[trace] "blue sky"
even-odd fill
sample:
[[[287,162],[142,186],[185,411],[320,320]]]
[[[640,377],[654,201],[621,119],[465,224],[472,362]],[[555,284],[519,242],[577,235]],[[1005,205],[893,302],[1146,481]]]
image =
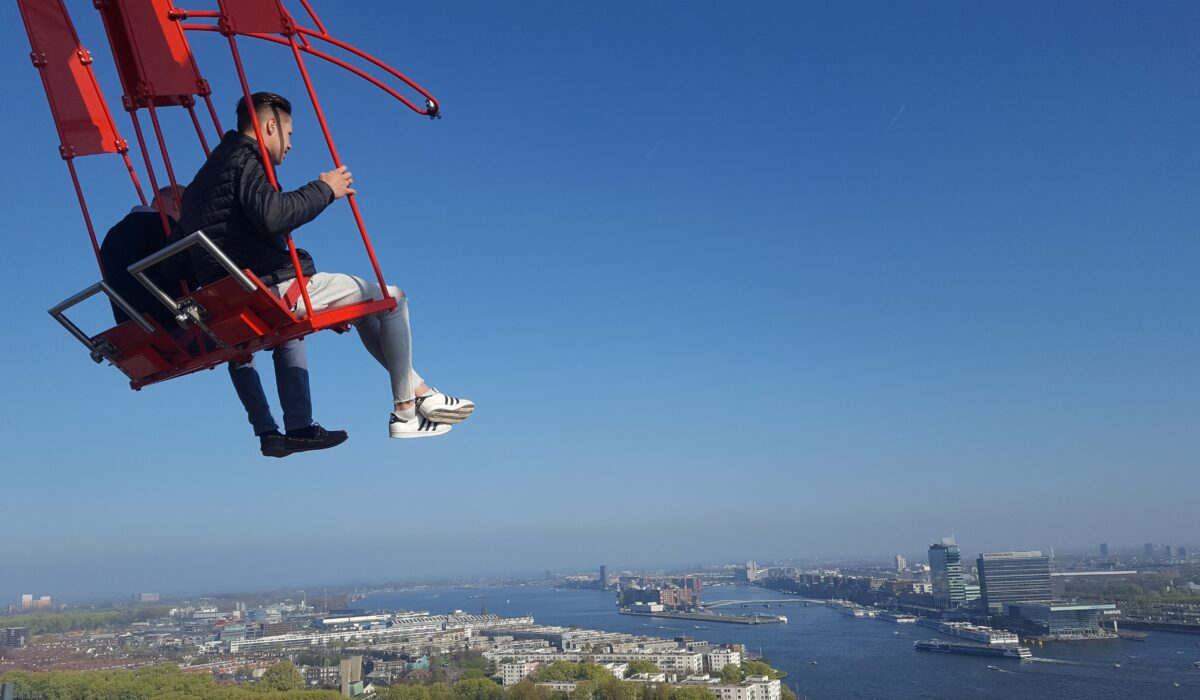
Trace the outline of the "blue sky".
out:
[[[96,366],[44,310],[97,277],[15,5],[4,8],[3,123],[11,161],[0,173],[9,272],[0,281],[10,333],[0,350],[3,460],[0,595],[221,589],[550,568],[911,552],[954,530],[965,550],[1195,540],[1200,372],[1197,368],[1200,158],[1199,7],[1192,3],[644,3],[315,3],[331,32],[398,66],[442,100],[445,119],[429,123],[364,82],[309,61],[387,276],[410,294],[417,368],[437,387],[478,401],[478,414],[447,437],[413,444],[387,440],[387,379],[353,337],[324,334],[309,340],[317,420],[352,433],[349,443],[329,452],[263,460],[223,369],[131,393],[116,370]],[[287,51],[243,41],[252,86],[294,96],[296,136],[280,178],[294,188],[331,166]],[[295,236],[325,270],[367,272],[347,206],[340,203]],[[121,218],[133,195],[116,162],[94,157],[79,163],[99,228]],[[226,46],[211,33],[190,40],[227,125],[237,96]],[[99,19],[89,1],[67,2],[111,104],[121,96]],[[188,181],[203,156],[188,123],[166,114],[177,171]],[[79,322],[98,332],[105,317],[101,305],[80,310]]]

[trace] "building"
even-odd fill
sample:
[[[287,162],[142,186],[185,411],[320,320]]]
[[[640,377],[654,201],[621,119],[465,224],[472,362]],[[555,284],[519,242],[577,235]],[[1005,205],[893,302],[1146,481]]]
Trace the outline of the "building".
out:
[[[26,640],[28,636],[28,630],[24,627],[12,627],[8,628],[0,628],[0,647],[14,647],[19,648],[25,646]]]
[[[1001,613],[1007,603],[1049,603],[1052,598],[1049,558],[1040,551],[985,553],[979,555],[977,562],[983,604],[986,609]]]
[[[1169,559],[1172,557],[1172,545],[1168,544],[1163,544],[1162,549],[1164,558]]]
[[[146,592],[144,593],[136,593],[132,594],[132,603],[141,603],[160,602],[160,594],[156,592]]]
[[[540,664],[533,662],[512,662],[500,665],[500,673],[503,686],[509,686],[514,685],[535,673]]]
[[[608,586],[608,577],[607,572],[606,565],[601,565],[599,569],[599,589],[606,590]]]
[[[685,680],[681,685],[701,685],[707,689],[719,700],[780,700],[781,694],[781,684],[779,680],[773,680],[765,676],[748,676],[741,684],[725,685],[701,678]]]
[[[1109,558],[1109,547],[1107,543],[1102,543],[1099,545],[1100,551],[1100,556],[1103,558]]]
[[[946,609],[961,607],[965,601],[965,584],[963,576],[960,550],[953,538],[943,538],[941,542],[929,547],[929,563],[934,605]]]
[[[741,655],[739,651],[725,647],[718,647],[705,652],[704,657],[708,672],[719,675],[726,665],[740,665],[741,661]]]
[[[898,572],[904,572],[907,568],[907,562],[906,558],[902,555],[897,554],[895,557],[895,570]]]
[[[1114,637],[1112,629],[1116,618],[1120,613],[1115,604],[1054,604],[1010,603],[1005,605],[1005,612],[1009,617],[1018,619],[1028,623],[1041,634],[1063,638]]]
[[[1145,558],[1149,560],[1154,558],[1154,547],[1153,543],[1144,543],[1144,554]]]
[[[735,571],[735,581],[742,583],[750,583],[759,579],[765,572],[761,572],[758,568],[755,560],[748,560],[744,567],[737,567]]]

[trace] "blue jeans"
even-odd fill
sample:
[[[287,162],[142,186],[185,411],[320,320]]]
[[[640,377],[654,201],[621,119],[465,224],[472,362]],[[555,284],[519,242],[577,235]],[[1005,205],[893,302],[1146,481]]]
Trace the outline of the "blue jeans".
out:
[[[277,389],[283,412],[285,430],[297,430],[312,426],[312,410],[308,366],[303,339],[294,339],[272,350]],[[248,362],[242,363],[230,362],[228,366],[232,381],[256,435],[278,431],[278,426],[273,417],[252,354]]]

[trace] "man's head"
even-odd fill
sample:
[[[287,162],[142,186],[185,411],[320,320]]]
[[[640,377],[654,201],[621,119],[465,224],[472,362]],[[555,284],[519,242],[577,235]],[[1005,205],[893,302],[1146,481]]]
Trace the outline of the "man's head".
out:
[[[273,164],[280,165],[291,147],[292,123],[290,102],[282,96],[267,92],[258,92],[251,96],[266,148]],[[238,100],[236,111],[238,131],[252,139],[256,139],[254,124],[244,98]]]
[[[164,212],[167,216],[176,221],[180,220],[180,209],[175,196],[172,191],[172,187],[168,185],[160,188],[157,192],[151,206],[157,210]],[[178,188],[178,198],[181,202],[185,188],[182,184]]]

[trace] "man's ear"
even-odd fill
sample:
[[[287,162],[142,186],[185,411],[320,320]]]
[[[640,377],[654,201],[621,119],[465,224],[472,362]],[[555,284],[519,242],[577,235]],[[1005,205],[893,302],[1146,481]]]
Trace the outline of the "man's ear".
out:
[[[265,121],[262,126],[263,131],[265,135],[273,135],[275,130],[278,127],[274,118],[270,118]]]

